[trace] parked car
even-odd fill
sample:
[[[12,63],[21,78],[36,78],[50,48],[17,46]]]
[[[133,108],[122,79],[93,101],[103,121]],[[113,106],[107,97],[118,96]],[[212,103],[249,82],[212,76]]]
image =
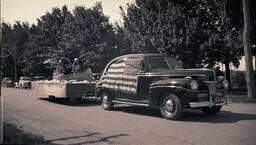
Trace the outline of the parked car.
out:
[[[20,79],[16,85],[16,87],[20,88],[24,88],[27,89],[31,88],[31,86],[32,78],[30,77],[20,77]]]
[[[204,113],[212,115],[218,113],[226,102],[225,93],[228,88],[228,82],[222,77],[216,78],[215,71],[208,69],[183,69],[182,65],[175,57],[165,56],[161,54],[132,54],[118,57],[110,61],[105,68],[100,80],[97,84],[95,93],[97,98],[102,99],[102,105],[105,110],[112,110],[114,103],[122,103],[147,106],[160,109],[162,116],[167,119],[175,120],[180,118],[184,112],[184,108],[200,108]]]
[[[7,77],[3,78],[3,79],[1,83],[1,86],[4,87],[13,87],[13,82],[11,78]]]

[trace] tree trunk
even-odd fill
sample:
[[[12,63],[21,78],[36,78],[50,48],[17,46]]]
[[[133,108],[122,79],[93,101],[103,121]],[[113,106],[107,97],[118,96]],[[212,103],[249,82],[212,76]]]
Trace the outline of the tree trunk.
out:
[[[250,100],[254,98],[255,98],[255,80],[253,72],[252,57],[251,45],[250,38],[250,26],[251,28],[250,21],[250,17],[249,4],[249,0],[243,0],[243,6],[244,24],[243,41],[244,48],[244,52],[246,68],[246,80],[247,84],[248,98]]]
[[[252,54],[254,57],[254,74],[256,71],[256,44],[253,44],[252,46],[252,50],[253,54]],[[255,73],[255,75],[256,75],[256,74]],[[255,79],[256,79],[256,78],[255,77]]]
[[[225,63],[225,73],[226,79],[229,83],[229,87],[230,86],[229,88],[231,89],[231,84],[230,71],[229,63]]]

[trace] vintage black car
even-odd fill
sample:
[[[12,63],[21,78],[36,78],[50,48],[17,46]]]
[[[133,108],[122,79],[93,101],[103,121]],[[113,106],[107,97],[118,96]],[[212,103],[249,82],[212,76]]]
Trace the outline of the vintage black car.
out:
[[[182,116],[184,108],[201,108],[203,112],[212,115],[218,113],[221,109],[221,108],[227,101],[225,97],[225,92],[228,88],[228,82],[222,77],[216,78],[215,71],[208,69],[183,69],[182,65],[175,57],[165,56],[161,54],[131,54],[129,55],[121,56],[114,59],[107,64],[100,79],[96,86],[96,97],[101,98],[103,107],[106,111],[112,109],[114,103],[123,103],[148,106],[154,108],[159,108],[164,118],[174,120],[178,119]]]

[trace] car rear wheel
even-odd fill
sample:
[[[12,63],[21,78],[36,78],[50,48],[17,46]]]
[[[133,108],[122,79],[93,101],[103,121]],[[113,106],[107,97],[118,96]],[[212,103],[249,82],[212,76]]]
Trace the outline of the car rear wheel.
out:
[[[81,99],[78,97],[69,97],[69,103],[70,105],[74,105],[78,104],[78,103]]]
[[[219,111],[220,113],[220,111],[222,107],[223,106],[212,106],[214,107],[209,108],[211,107],[205,107],[201,108],[203,113],[207,114],[208,115],[216,115]]]
[[[112,110],[114,105],[113,106],[112,98],[109,92],[104,91],[101,96],[102,100],[102,106],[104,110]]]
[[[180,100],[176,95],[172,94],[164,94],[161,98],[160,106],[160,110],[163,117],[169,120],[175,120],[179,119],[182,115],[184,111],[183,111],[184,109],[182,104]]]
[[[55,96],[54,95],[50,95],[48,96],[49,100],[54,100],[55,98]]]

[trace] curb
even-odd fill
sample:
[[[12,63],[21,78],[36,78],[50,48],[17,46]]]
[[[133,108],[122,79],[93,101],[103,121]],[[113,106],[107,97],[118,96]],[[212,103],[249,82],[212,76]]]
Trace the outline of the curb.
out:
[[[235,94],[227,94],[227,96],[230,100],[231,98],[231,103],[256,103],[256,98],[252,99],[248,99],[247,95]]]

